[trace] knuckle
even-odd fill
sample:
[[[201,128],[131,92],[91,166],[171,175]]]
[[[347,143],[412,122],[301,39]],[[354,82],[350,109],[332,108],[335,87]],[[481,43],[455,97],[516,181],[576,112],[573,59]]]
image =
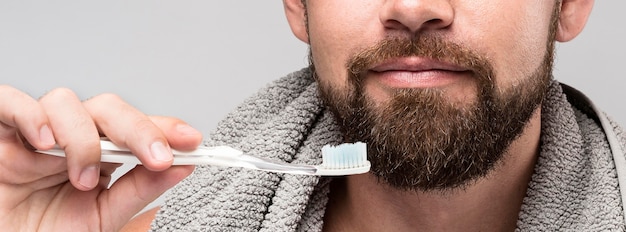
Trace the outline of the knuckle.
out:
[[[31,97],[25,93],[8,85],[0,85],[0,123],[8,124],[12,127],[17,126],[16,124],[29,122],[28,123],[40,124],[44,122],[43,112],[38,103]]]
[[[99,152],[100,147],[100,143],[98,142],[100,141],[95,138],[100,138],[94,136],[94,139],[87,139],[75,141],[69,141],[71,142],[66,141],[65,143],[61,145],[65,149],[69,150],[70,153],[76,152],[80,154],[84,154],[86,152],[97,153],[98,150]]]
[[[74,91],[68,88],[62,87],[58,88],[56,88],[50,91],[44,95],[44,98],[61,99],[77,98],[77,96],[74,92]]]
[[[71,119],[67,119],[68,121],[68,126],[73,129],[79,129],[84,128],[93,129],[95,132],[95,125],[93,119],[87,115],[83,115],[75,114]]]
[[[173,126],[181,124],[187,124],[186,122],[181,119],[175,117],[157,116],[149,116],[150,119],[154,124],[159,126],[160,127],[164,127]]]
[[[8,93],[15,92],[18,90],[13,87],[5,84],[0,84],[0,92],[4,93]]]
[[[127,136],[127,143],[136,143],[140,141],[146,142],[149,141],[160,140],[167,141],[163,136],[163,134],[159,128],[149,119],[145,118],[146,119],[139,119],[134,122],[133,127],[133,132]]]
[[[116,103],[123,102],[122,98],[119,96],[115,94],[111,93],[102,93],[104,94],[100,94],[92,98],[91,100],[99,102],[108,103]]]
[[[20,102],[24,100],[25,99],[32,99],[30,96],[23,92],[11,86],[5,85],[0,85],[0,96],[2,96],[0,100],[6,100],[9,102]],[[5,105],[7,104],[3,104],[1,105]]]
[[[126,108],[128,108],[120,96],[110,93],[104,93],[93,97],[83,102],[83,105],[94,117],[102,119],[102,116],[114,114],[111,112],[116,112],[117,116],[121,117],[125,115]]]
[[[144,132],[154,131],[156,128],[155,124],[150,120],[146,118],[142,118],[135,121],[134,126],[136,131],[140,133],[146,133]]]

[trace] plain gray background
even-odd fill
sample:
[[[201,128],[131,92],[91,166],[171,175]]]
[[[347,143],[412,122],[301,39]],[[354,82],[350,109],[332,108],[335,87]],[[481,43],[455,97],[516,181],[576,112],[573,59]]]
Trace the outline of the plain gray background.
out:
[[[116,93],[147,114],[176,116],[186,121],[206,134],[215,127],[217,121],[244,99],[272,80],[306,66],[307,46],[292,35],[284,17],[282,1],[213,1],[209,0],[165,1],[150,0],[68,1],[1,0],[0,5],[0,84],[9,84],[37,97],[56,87],[69,87],[84,99],[106,92]],[[574,41],[558,45],[555,78],[579,88],[622,125],[626,125],[626,111],[623,106],[626,96],[623,71],[626,67],[626,27],[625,0],[599,0],[584,32]]]

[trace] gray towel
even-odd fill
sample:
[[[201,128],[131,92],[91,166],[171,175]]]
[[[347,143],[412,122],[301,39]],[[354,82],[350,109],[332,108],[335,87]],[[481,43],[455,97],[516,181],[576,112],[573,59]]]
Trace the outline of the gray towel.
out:
[[[603,133],[594,120],[571,106],[558,83],[554,81],[551,85],[549,94],[544,102],[542,121],[541,153],[519,216],[518,227],[521,231],[549,231],[562,230],[593,231],[604,230],[615,231],[624,230],[617,176],[608,145]],[[235,168],[226,168],[210,166],[198,166],[195,172],[168,193],[168,199],[161,209],[152,225],[153,231],[321,231],[330,179],[311,176],[281,174]],[[307,68],[276,81],[246,101],[222,121],[206,145],[229,145],[250,154],[296,163],[321,164],[321,147],[326,144],[337,144],[342,140],[331,114],[323,107],[318,97],[317,86]]]

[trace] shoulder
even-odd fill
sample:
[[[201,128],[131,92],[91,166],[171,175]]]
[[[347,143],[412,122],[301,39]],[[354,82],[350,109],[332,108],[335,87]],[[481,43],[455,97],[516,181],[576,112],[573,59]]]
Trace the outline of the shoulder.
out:
[[[626,156],[625,152],[626,150],[626,140],[623,128],[619,124],[603,111],[596,106],[587,96],[578,90],[572,87],[562,83],[560,83],[563,90],[572,106],[579,110],[587,116],[595,121],[603,130],[605,135],[609,141],[613,153],[619,153],[622,157]]]
[[[609,123],[610,122],[608,126],[612,129],[615,134],[615,138],[617,143],[620,147],[623,155],[626,156],[626,134],[624,134],[624,130],[622,126],[620,125],[614,120],[607,115],[604,116],[608,119]]]

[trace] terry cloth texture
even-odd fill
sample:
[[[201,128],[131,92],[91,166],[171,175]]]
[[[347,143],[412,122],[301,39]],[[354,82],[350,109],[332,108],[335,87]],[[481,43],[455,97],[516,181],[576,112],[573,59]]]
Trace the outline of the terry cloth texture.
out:
[[[517,225],[519,231],[623,231],[625,226],[616,171],[607,141],[602,130],[594,119],[571,105],[557,82],[553,81],[543,107],[541,149],[530,185],[520,213]],[[152,225],[153,231],[322,231],[324,213],[328,197],[330,179],[312,176],[281,174],[236,168],[227,168],[211,166],[198,166],[193,174],[170,191],[166,202],[161,209]],[[317,88],[309,69],[303,69],[276,81],[246,101],[220,123],[205,145],[229,145],[250,154],[296,163],[321,164],[321,146],[328,144],[337,144],[341,142],[341,137],[333,118],[319,100]],[[619,136],[623,135],[619,126],[615,125]],[[621,137],[621,145],[625,148],[626,140]]]

